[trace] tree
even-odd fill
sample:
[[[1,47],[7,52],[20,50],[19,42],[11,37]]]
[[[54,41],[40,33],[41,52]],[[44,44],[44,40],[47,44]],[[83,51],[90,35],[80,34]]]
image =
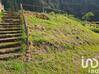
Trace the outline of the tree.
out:
[[[82,19],[88,21],[89,21],[93,18],[91,17],[94,17],[94,13],[92,12],[87,12],[83,17],[82,15]]]

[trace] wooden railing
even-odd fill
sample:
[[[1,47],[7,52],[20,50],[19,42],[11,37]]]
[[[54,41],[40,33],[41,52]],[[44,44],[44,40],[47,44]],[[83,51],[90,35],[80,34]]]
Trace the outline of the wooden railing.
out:
[[[29,43],[28,36],[29,38],[28,34],[28,30],[27,25],[28,24],[26,19],[24,15],[24,12],[22,4],[20,4],[21,11],[20,14],[21,20],[23,27],[24,32],[26,36],[25,38],[25,42],[27,46],[26,48],[28,51],[29,47]]]

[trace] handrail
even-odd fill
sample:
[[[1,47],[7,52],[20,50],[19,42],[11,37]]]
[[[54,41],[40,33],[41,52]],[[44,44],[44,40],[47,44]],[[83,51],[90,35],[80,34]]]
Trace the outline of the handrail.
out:
[[[29,43],[28,36],[29,38],[27,26],[27,21],[24,15],[23,7],[21,3],[20,5],[21,11],[22,20],[22,24],[24,24],[24,31],[26,35],[26,42],[27,48],[26,48],[28,51],[29,47]]]

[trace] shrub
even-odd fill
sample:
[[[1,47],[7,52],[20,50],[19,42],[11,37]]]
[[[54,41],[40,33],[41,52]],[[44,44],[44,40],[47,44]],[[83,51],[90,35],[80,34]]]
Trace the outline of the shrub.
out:
[[[91,28],[91,30],[97,33],[99,33],[99,28]]]

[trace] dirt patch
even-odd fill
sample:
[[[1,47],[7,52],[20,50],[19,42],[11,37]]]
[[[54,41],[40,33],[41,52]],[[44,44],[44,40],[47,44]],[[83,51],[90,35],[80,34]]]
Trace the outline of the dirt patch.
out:
[[[33,16],[39,18],[40,19],[49,20],[49,16],[45,13],[40,13],[34,12],[30,13],[32,12],[28,12],[28,15],[26,12],[25,15],[29,16]]]

